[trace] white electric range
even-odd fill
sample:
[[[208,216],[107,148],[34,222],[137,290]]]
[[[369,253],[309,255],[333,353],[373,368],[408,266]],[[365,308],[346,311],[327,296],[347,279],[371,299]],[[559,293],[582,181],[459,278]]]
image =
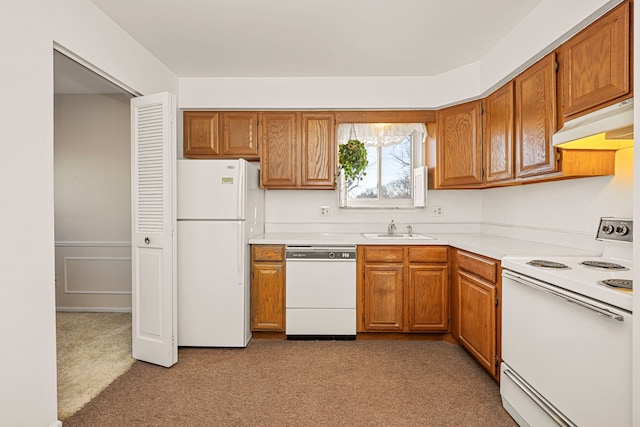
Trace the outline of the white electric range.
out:
[[[602,218],[595,237],[604,243],[603,255],[594,257],[565,256],[503,257],[502,306],[502,338],[501,393],[504,407],[520,425],[545,426],[599,426],[606,425],[631,426],[631,363],[633,263],[632,251],[633,223],[630,219]]]
[[[632,245],[631,241],[615,241],[607,240],[603,255],[590,257],[578,256],[547,256],[525,257],[505,257],[502,261],[502,268],[531,277],[625,310],[632,312],[632,284],[633,274]]]

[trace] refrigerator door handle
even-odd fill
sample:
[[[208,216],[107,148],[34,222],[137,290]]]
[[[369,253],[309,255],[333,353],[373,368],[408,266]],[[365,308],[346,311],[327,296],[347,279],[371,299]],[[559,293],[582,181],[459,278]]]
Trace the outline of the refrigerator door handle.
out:
[[[236,259],[237,259],[238,277],[239,280],[238,283],[241,287],[244,283],[243,273],[244,261],[244,257],[245,243],[243,239],[243,224],[239,224],[238,227],[237,240],[238,238],[238,251]]]
[[[238,185],[237,187],[240,192],[238,197],[237,214],[237,219],[246,219],[245,205],[246,201],[245,199],[247,196],[245,179],[246,173],[246,161],[240,159],[238,162],[239,173],[237,177],[238,181]]]

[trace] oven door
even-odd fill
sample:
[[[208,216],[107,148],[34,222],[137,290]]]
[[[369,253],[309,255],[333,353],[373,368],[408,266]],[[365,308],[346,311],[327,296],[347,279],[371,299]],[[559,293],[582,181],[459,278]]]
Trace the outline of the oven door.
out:
[[[502,346],[503,372],[512,373],[501,385],[501,394],[507,410],[517,415],[513,417],[529,424],[533,421],[526,418],[534,406],[543,410],[561,425],[596,426],[631,426],[631,339],[632,319],[630,313],[550,285],[526,276],[505,270],[503,274],[502,291]]]

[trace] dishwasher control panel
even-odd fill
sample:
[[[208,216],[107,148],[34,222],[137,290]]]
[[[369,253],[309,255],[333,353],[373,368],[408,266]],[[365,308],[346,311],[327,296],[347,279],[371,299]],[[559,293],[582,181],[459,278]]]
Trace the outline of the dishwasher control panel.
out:
[[[289,261],[299,259],[333,260],[356,260],[356,250],[355,246],[341,247],[306,246],[305,246],[286,246],[286,259]]]

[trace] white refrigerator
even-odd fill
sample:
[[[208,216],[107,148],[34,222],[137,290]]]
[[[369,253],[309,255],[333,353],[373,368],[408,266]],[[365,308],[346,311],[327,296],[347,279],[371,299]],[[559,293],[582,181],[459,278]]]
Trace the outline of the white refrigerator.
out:
[[[264,192],[259,185],[259,168],[244,160],[180,160],[177,166],[177,245],[178,279],[177,288],[178,310],[178,345],[202,347],[245,347],[251,338],[250,323],[250,253],[248,239],[264,232]]]

